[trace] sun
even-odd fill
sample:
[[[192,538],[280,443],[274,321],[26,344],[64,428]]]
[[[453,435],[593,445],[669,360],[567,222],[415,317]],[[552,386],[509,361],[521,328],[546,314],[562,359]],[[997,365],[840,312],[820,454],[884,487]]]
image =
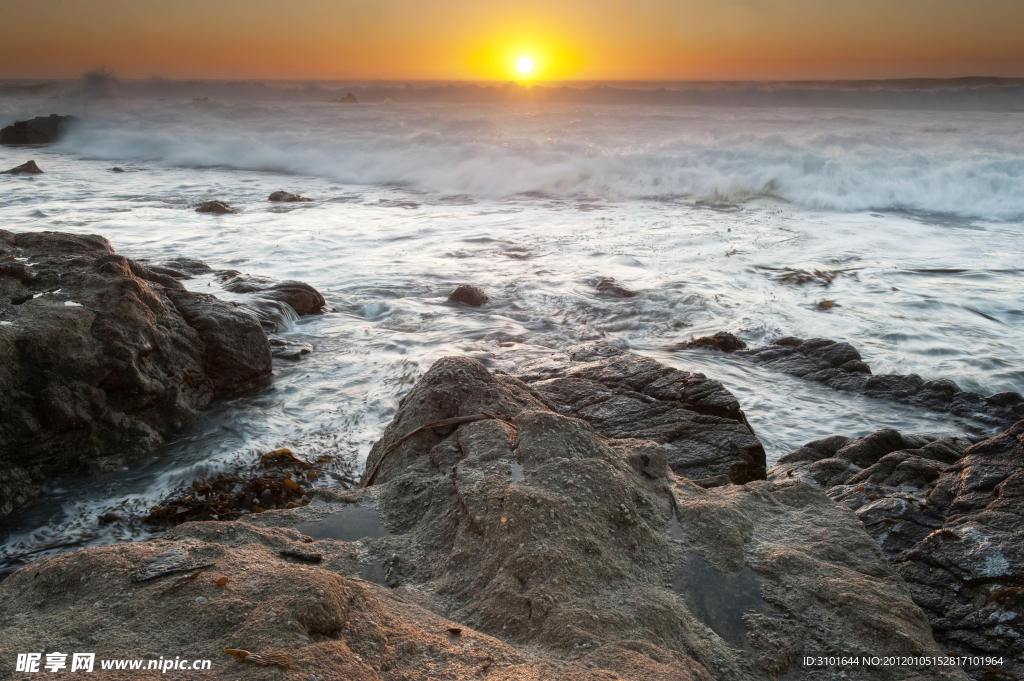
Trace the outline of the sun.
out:
[[[524,56],[518,60],[517,64],[517,68],[519,72],[523,75],[529,75],[533,71],[534,65],[533,60],[529,57]]]

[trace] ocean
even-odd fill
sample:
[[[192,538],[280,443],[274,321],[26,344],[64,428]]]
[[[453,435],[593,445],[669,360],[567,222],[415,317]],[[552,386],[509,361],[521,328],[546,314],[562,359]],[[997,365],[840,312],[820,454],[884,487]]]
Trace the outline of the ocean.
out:
[[[808,441],[836,433],[856,437],[887,426],[904,432],[983,433],[991,430],[940,414],[849,394],[754,366],[727,354],[675,347],[690,338],[727,329],[754,345],[787,335],[831,338],[856,345],[873,370],[951,379],[965,390],[1024,392],[1024,270],[1024,88],[1018,83],[925,85],[899,84],[592,86],[531,91],[460,84],[328,87],[316,86],[145,83],[102,98],[67,89],[51,97],[0,89],[0,125],[38,115],[74,113],[82,119],[59,144],[35,148],[0,147],[0,170],[34,159],[45,174],[0,178],[0,229],[55,230],[106,236],[120,254],[137,259],[185,256],[249,273],[309,282],[324,294],[330,313],[282,320],[289,336],[316,348],[299,361],[275,360],[273,381],[250,394],[219,402],[178,439],[125,469],[86,479],[74,475],[49,483],[45,496],[0,522],[0,563],[9,569],[34,556],[75,546],[147,538],[139,528],[96,526],[98,512],[141,512],[193,478],[246,465],[271,448],[288,447],[301,454],[332,453],[360,464],[415,380],[440,356],[466,354],[500,370],[572,344],[599,339],[722,381],[736,396],[772,461]],[[446,304],[447,293],[463,282],[482,287],[492,302],[479,310]],[[613,298],[594,289],[604,276],[640,293],[634,298]],[[196,214],[194,205],[212,199],[226,201],[239,215]],[[280,189],[311,197],[311,204],[272,204],[266,196]],[[213,279],[197,278],[185,284],[233,300]],[[327,103],[350,89],[361,104]],[[786,276],[799,270],[813,276],[803,285]]]

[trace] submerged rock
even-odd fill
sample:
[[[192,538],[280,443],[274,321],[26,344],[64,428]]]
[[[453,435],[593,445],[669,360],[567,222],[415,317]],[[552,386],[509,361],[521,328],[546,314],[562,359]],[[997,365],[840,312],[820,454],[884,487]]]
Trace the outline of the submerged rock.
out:
[[[448,296],[448,303],[462,303],[474,307],[478,307],[488,302],[489,298],[480,287],[468,285],[460,285]]]
[[[33,159],[21,165],[1,172],[0,174],[8,174],[12,175],[27,174],[42,174],[43,172],[37,165]]]
[[[195,210],[202,213],[227,214],[233,214],[239,212],[223,202],[214,200],[201,203]]]
[[[60,116],[55,113],[48,116],[43,116],[23,121],[17,121],[12,125],[0,129],[0,145],[45,144],[57,141],[77,118],[70,116]]]
[[[314,200],[284,191],[275,191],[268,196],[268,201],[273,202],[311,202]]]
[[[607,277],[601,279],[596,286],[597,291],[611,294],[620,297],[635,297],[638,293],[619,284],[614,278]]]
[[[1001,435],[979,442],[965,438],[901,434],[894,430],[882,430],[857,440],[837,436],[813,442],[784,456],[769,472],[769,480],[802,480],[824,489],[828,496],[854,512],[910,588],[915,601],[928,617],[937,639],[944,648],[967,656],[1004,655],[1005,664],[999,670],[1024,678],[1024,529],[1024,420]],[[978,664],[968,668],[974,678],[989,679]]]
[[[764,449],[752,430],[735,397],[720,383],[700,373],[675,370],[649,358],[637,356],[604,343],[591,343],[572,347],[551,357],[526,363],[517,368],[516,374],[560,413],[584,419],[603,435],[618,438],[640,438],[664,445],[670,465],[675,472],[696,480],[724,475],[737,484],[764,478],[766,462]]]
[[[122,465],[128,458],[148,453],[191,421],[215,396],[233,394],[259,384],[271,373],[271,347],[256,317],[208,295],[189,292],[177,280],[115,253],[107,239],[54,232],[16,233],[0,231],[0,305],[0,356],[5,358],[0,374],[0,517],[40,493],[39,485],[49,477],[83,468],[94,472]]]

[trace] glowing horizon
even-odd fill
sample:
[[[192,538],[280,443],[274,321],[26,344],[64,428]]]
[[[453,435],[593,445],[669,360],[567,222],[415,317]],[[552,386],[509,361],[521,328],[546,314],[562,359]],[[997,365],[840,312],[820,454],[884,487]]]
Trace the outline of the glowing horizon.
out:
[[[1024,4],[1015,0],[892,0],[871,0],[841,5],[810,0],[726,0],[712,4],[696,0],[636,0],[627,6],[619,0],[555,0],[551,3],[528,0],[514,5],[447,0],[424,3],[396,0],[370,4],[349,0],[296,0],[283,15],[270,0],[232,0],[214,4],[193,0],[169,0],[157,6],[118,0],[9,0],[0,10],[0,78],[70,78],[103,64],[123,78],[333,80],[505,80],[536,82],[567,80],[815,80],[983,76],[1024,77],[1024,44],[1017,29],[1024,24]],[[526,57],[533,65],[525,72],[517,66]]]

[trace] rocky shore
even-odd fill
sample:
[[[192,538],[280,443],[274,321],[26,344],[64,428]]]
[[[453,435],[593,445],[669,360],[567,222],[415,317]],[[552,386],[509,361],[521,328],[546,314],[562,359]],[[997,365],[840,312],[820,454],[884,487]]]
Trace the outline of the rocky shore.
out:
[[[52,232],[16,233],[0,230],[0,391],[0,518],[40,493],[40,485],[57,474],[82,469],[91,472],[108,470],[149,452],[181,430],[217,397],[232,395],[260,386],[271,374],[272,344],[257,313],[264,295],[267,305],[298,304],[303,315],[317,310],[324,298],[303,283],[262,280],[253,307],[238,306],[207,294],[187,290],[181,282],[210,267],[196,260],[146,264],[118,255],[105,238]]]
[[[969,394],[948,381],[873,375],[855,347],[825,339],[785,339],[754,349],[722,332],[686,346],[727,352],[793,376],[1003,427],[1003,434],[948,437],[883,430],[858,439],[838,435],[808,443],[767,468],[765,451],[734,395],[719,381],[597,342],[568,347],[504,373],[467,357],[443,357],[418,379],[373,447],[360,476],[334,488],[315,487],[320,465],[286,449],[265,453],[253,470],[198,480],[145,518],[169,531],[148,541],[104,546],[38,558],[0,582],[0,678],[13,678],[19,652],[93,651],[99,660],[142,660],[142,671],[103,671],[100,678],[159,678],[163,672],[145,667],[171,654],[211,660],[210,678],[301,679],[681,679],[735,681],[771,679],[1003,679],[1024,677],[1024,431],[1019,394]],[[213,268],[192,259],[133,260],[118,254],[102,236],[0,232],[0,516],[36,495],[45,481],[66,470],[102,471],[148,451],[177,434],[216,398],[256,388],[270,377],[273,355],[294,360],[308,352],[279,334],[288,318],[322,311],[326,299],[308,284]],[[808,666],[806,656],[948,656],[1003,657],[1001,663]],[[449,303],[470,309],[490,302],[480,290],[454,295]],[[236,302],[187,288],[196,281],[214,282]]]

